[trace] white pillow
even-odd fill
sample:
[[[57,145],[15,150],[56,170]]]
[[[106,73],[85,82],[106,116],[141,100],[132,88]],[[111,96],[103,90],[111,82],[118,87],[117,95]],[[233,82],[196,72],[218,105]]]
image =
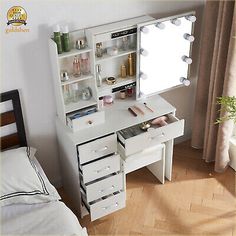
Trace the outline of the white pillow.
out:
[[[26,147],[19,148],[1,152],[1,178],[0,201],[0,205],[3,206],[22,203],[25,204],[31,204],[40,203],[58,200],[60,199],[60,197],[56,190],[54,186],[52,186],[47,178],[40,173],[32,160],[37,149]]]

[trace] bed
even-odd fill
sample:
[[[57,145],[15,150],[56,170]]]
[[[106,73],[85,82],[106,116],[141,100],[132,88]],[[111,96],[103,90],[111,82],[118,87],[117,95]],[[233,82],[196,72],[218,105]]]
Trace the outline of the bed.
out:
[[[1,194],[0,198],[1,210],[1,235],[28,235],[79,235],[83,236],[87,235],[86,228],[82,228],[76,217],[68,207],[64,203],[60,201],[60,197],[55,188],[50,183],[35,156],[36,149],[27,146],[25,131],[20,101],[18,89],[1,94],[1,188],[0,190]],[[6,134],[6,126],[8,129],[8,134]]]

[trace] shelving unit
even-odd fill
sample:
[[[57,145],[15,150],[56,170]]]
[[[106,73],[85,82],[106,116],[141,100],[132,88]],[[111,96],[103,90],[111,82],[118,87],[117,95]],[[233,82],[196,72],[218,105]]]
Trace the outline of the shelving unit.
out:
[[[77,49],[71,49],[70,52],[63,52],[62,54],[58,54],[58,58],[61,59],[62,59],[78,55],[83,53],[87,53],[92,51],[92,49],[90,48],[86,48],[84,49],[79,50]]]
[[[72,102],[65,106],[65,109],[66,113],[70,113],[74,111],[82,109],[90,106],[95,105],[97,104],[96,100],[93,98],[88,99],[90,100],[82,100],[76,103],[74,103]]]
[[[78,82],[85,80],[92,79],[94,78],[94,75],[90,74],[88,75],[82,75],[78,77],[75,77],[72,75],[69,76],[69,80],[65,81],[66,82],[61,82],[62,87],[63,86],[68,85],[73,83]]]
[[[100,63],[101,62],[110,60],[120,57],[133,53],[136,53],[136,50],[129,50],[125,51],[119,51],[117,55],[113,55],[113,56],[106,54],[102,55],[104,56],[100,58],[96,58],[96,63]]]
[[[132,77],[122,78],[120,77],[116,78],[116,83],[112,85],[108,85],[105,81],[104,79],[102,85],[102,86],[98,88],[98,95],[99,97],[112,94],[112,90],[115,88],[117,88],[121,86],[124,86],[128,84],[132,83],[136,81],[136,77],[134,76]]]

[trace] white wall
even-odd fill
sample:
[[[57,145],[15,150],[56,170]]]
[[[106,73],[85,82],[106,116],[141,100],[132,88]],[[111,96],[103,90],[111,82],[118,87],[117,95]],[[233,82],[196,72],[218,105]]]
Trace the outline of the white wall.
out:
[[[134,17],[145,14],[149,14],[153,16],[163,16],[183,12],[189,10],[197,10],[198,20],[196,27],[196,41],[193,49],[195,62],[192,67],[192,78],[193,82],[190,88],[180,88],[162,95],[168,100],[177,107],[179,117],[186,119],[186,133],[185,138],[189,137],[191,133],[192,110],[194,102],[194,96],[196,84],[196,70],[198,62],[198,49],[202,11],[204,4],[204,0],[194,1],[170,1],[110,0],[79,0],[35,1],[31,0],[19,1],[1,1],[0,13],[1,21],[1,92],[13,89],[19,89],[21,96],[27,135],[29,144],[38,149],[38,158],[46,173],[52,182],[56,183],[60,183],[60,174],[58,160],[58,154],[55,127],[55,114],[56,116],[54,91],[52,85],[52,75],[50,67],[48,48],[48,39],[52,30],[52,24],[67,22],[71,30],[88,27]],[[5,33],[7,19],[6,18],[7,10],[13,6],[20,6],[24,7],[28,14],[27,24],[25,27],[30,29],[30,33]]]

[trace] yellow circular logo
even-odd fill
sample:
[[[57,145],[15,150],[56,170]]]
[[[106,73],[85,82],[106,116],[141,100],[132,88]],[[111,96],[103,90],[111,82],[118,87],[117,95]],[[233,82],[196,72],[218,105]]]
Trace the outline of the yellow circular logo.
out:
[[[7,13],[7,21],[8,19],[7,25],[19,26],[23,24],[25,25],[27,24],[26,22],[27,18],[27,14],[24,8],[19,6],[14,6],[10,8]]]

